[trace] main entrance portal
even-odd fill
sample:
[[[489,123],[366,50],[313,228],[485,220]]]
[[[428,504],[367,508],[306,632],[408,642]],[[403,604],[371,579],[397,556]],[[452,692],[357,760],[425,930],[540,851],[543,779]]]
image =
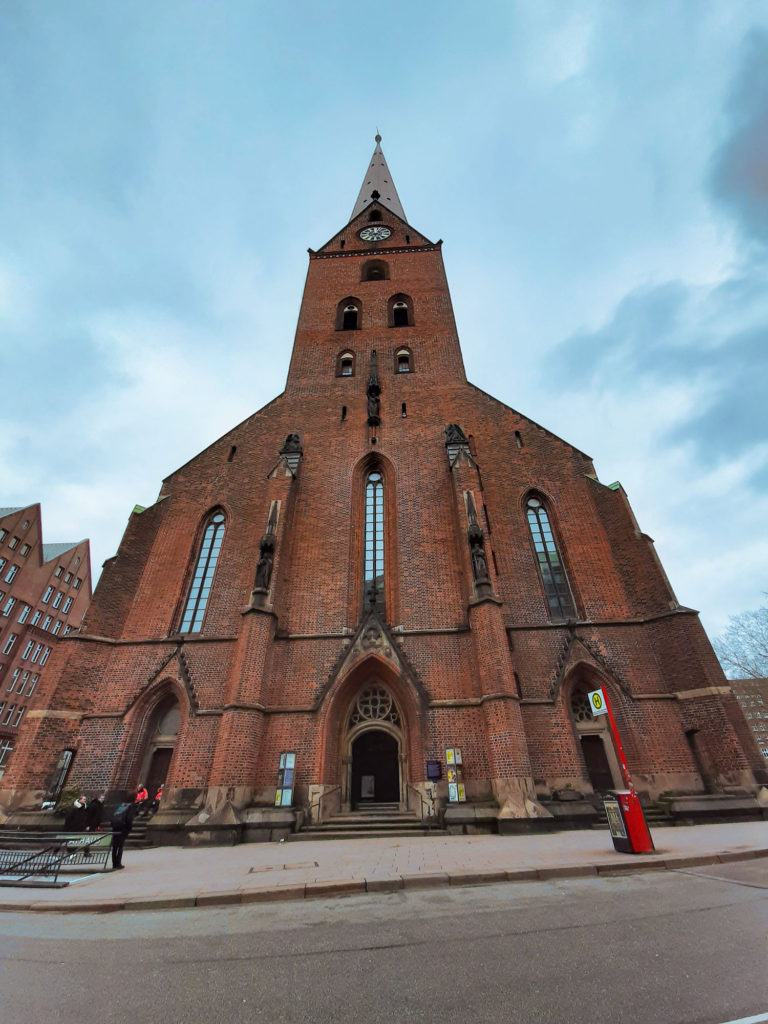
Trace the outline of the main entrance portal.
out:
[[[373,802],[400,802],[399,744],[394,736],[382,730],[372,729],[362,733],[353,741],[351,751],[351,803],[353,807]]]

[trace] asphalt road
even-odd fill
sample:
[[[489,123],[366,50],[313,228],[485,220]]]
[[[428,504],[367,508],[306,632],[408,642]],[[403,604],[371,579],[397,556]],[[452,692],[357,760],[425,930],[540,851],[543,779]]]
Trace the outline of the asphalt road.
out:
[[[509,884],[215,909],[94,915],[0,914],[0,1019],[17,1024],[89,1024],[108,1021],[154,1024],[205,1022],[372,1022],[555,1022],[673,1024],[714,1024],[768,1012],[768,858],[739,864],[609,878]]]

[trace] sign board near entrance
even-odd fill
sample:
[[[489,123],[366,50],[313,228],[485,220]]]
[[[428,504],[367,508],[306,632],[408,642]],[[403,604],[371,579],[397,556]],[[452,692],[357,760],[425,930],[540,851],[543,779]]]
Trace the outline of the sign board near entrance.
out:
[[[588,697],[591,713],[595,717],[609,713],[606,703],[602,688],[588,693]]]
[[[618,801],[614,796],[606,796],[603,800],[604,807],[612,838],[627,839],[627,834]]]
[[[445,754],[446,758],[448,786],[448,796],[449,802],[464,802],[466,798],[465,788],[462,780],[463,776],[462,767],[462,754],[460,748],[446,748]]]

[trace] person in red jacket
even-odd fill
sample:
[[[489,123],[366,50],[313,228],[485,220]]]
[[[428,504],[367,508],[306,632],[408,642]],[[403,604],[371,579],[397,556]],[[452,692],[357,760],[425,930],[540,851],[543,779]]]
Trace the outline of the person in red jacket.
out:
[[[144,784],[140,783],[137,789],[134,801],[137,815],[146,814],[148,811],[148,792]]]

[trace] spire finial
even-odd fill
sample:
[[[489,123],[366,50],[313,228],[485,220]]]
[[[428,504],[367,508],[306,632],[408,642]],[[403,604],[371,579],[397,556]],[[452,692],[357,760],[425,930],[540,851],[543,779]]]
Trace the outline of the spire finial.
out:
[[[351,220],[357,216],[373,201],[379,202],[405,222],[406,218],[382,150],[380,145],[382,137],[377,127],[375,139],[376,143],[359,195],[352,212]]]

